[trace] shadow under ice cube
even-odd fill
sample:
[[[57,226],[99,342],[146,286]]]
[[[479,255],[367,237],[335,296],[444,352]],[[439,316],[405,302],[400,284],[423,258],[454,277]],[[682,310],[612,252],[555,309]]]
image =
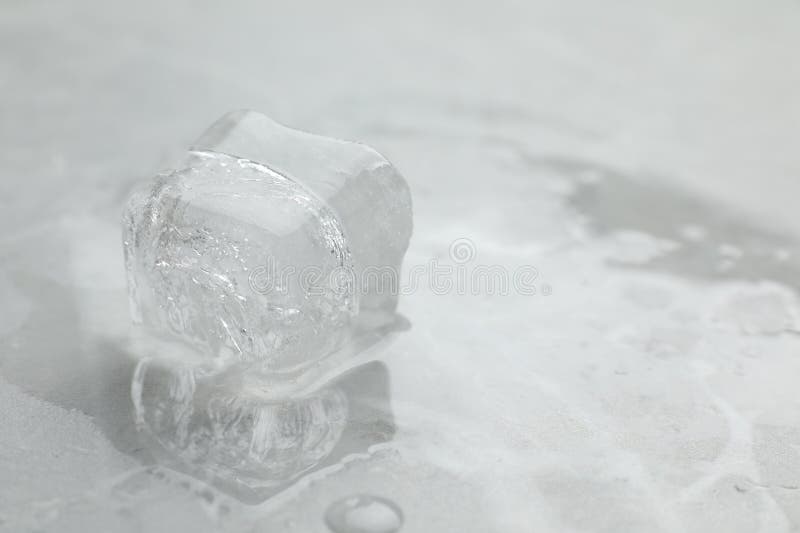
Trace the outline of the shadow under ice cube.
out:
[[[286,128],[256,112],[232,112],[215,123],[195,144],[178,167],[137,188],[130,197],[124,215],[124,245],[133,319],[149,336],[188,346],[193,354],[226,362],[256,363],[261,370],[279,374],[299,372],[334,350],[357,325],[378,324],[392,317],[396,306],[399,272],[412,230],[410,193],[404,180],[387,160],[366,145],[322,137]]]

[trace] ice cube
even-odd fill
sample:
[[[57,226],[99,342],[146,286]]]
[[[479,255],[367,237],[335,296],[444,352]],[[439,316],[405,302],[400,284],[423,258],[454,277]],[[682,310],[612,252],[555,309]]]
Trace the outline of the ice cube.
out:
[[[224,116],[204,133],[177,168],[139,187],[129,198],[124,217],[124,242],[132,317],[148,334],[191,345],[201,356],[258,364],[260,369],[274,373],[297,373],[339,346],[354,324],[373,323],[393,314],[396,306],[399,270],[412,231],[410,194],[404,179],[384,157],[365,145],[317,136],[287,128],[254,111],[237,111]]]

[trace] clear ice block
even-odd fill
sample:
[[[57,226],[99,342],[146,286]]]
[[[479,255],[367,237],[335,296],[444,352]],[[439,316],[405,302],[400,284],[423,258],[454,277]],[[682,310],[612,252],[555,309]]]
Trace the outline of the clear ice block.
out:
[[[124,216],[124,244],[133,321],[151,336],[177,341],[202,357],[257,364],[260,369],[273,373],[294,373],[315,362],[336,348],[357,324],[375,324],[392,315],[396,307],[399,272],[412,230],[410,193],[404,179],[384,157],[365,145],[317,136],[287,128],[258,113],[238,110],[223,117],[204,133],[177,168],[136,189],[129,199]]]

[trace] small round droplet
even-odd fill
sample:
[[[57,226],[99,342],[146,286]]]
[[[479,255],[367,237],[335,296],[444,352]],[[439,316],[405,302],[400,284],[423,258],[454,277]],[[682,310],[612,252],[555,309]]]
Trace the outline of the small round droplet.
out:
[[[325,521],[330,530],[336,533],[396,533],[403,524],[403,515],[401,510],[394,502],[381,497],[369,495],[354,495],[335,502],[331,504],[325,514]]]

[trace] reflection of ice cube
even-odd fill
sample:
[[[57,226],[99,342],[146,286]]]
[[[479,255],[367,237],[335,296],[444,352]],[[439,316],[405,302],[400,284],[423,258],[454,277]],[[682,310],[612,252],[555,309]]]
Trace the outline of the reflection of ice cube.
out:
[[[286,128],[255,112],[237,112],[224,116],[200,138],[179,168],[139,188],[129,199],[124,218],[124,240],[133,318],[148,331],[193,345],[201,354],[246,362],[257,361],[267,370],[280,373],[300,370],[336,348],[355,318],[373,319],[391,314],[395,310],[397,278],[411,232],[410,196],[404,180],[384,158],[367,146],[311,135]]]
[[[235,483],[251,490],[273,487],[296,477],[329,455],[339,440],[348,418],[348,402],[344,393],[336,387],[328,387],[304,396],[281,400],[268,397],[260,390],[243,382],[241,372],[230,372],[225,375],[204,373],[200,366],[181,366],[148,360],[139,362],[132,386],[132,392],[138,429],[154,443],[156,451],[165,451],[167,460],[225,483]]]
[[[302,473],[332,465],[351,455],[366,452],[371,446],[390,440],[396,431],[389,396],[389,377],[385,364],[375,361],[358,366],[312,389],[277,392],[261,375],[241,371],[234,367],[221,372],[208,369],[204,366],[145,359],[137,366],[131,389],[137,427],[148,450],[153,453],[162,465],[211,483],[215,487],[244,501],[259,502],[283,490]]]

